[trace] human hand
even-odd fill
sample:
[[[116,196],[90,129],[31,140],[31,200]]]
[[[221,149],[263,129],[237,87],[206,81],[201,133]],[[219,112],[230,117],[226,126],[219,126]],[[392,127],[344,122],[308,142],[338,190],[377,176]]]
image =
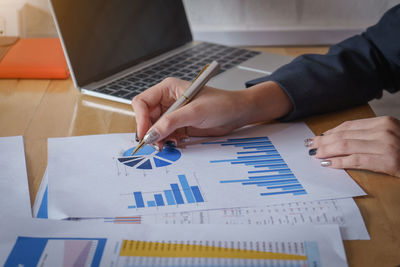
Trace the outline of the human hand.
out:
[[[400,177],[400,124],[399,120],[388,116],[380,117],[350,121],[345,122],[338,126],[324,133],[323,136],[317,136],[311,139],[305,139],[305,145],[310,148],[309,154],[322,160],[320,165],[335,168],[362,169],[385,173],[395,176]]]
[[[163,146],[161,140],[167,139],[175,141],[176,145],[181,140],[191,136],[211,136],[224,135],[235,129],[251,123],[273,119],[285,115],[291,108],[291,103],[288,97],[276,83],[268,82],[254,86],[248,89],[237,91],[229,91],[221,90],[206,86],[191,102],[175,111],[165,115],[159,120],[161,116],[176,100],[189,87],[190,83],[185,81],[174,78],[168,78],[160,83],[146,90],[132,100],[132,105],[136,114],[137,130],[138,138],[142,138],[151,126],[157,132],[159,136],[157,140],[159,148]]]

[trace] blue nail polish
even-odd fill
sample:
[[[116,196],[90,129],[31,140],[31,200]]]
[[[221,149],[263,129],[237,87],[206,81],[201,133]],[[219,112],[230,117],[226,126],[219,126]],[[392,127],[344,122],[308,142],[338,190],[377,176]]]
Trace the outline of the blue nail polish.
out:
[[[309,155],[312,156],[316,154],[317,152],[317,148],[313,148],[315,149],[310,149],[309,151]]]
[[[176,147],[176,145],[174,141],[169,140],[165,142],[165,146],[174,147]]]

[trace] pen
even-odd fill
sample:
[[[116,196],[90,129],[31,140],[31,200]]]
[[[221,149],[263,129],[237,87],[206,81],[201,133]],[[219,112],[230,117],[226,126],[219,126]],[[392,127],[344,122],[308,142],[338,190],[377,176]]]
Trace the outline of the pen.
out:
[[[216,74],[220,67],[217,61],[213,61],[213,62],[203,68],[197,76],[192,82],[188,89],[175,101],[161,117],[161,118],[167,114],[174,111],[183,106],[192,100],[200,91],[211,78]],[[146,133],[144,137],[139,144],[132,153],[131,156],[141,149],[144,145],[154,143],[159,137],[157,133],[151,129]]]

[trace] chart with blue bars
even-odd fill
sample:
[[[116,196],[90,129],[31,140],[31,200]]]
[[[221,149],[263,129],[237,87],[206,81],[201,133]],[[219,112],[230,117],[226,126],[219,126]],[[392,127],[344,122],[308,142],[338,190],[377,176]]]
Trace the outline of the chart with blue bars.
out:
[[[144,193],[140,191],[133,192],[133,197],[135,201],[134,205],[129,205],[128,209],[159,207],[175,205],[202,203],[205,201],[202,193],[198,185],[189,185],[186,175],[178,175],[179,184],[177,183],[171,183],[169,188],[159,192],[155,193]],[[144,196],[145,194],[152,199],[145,201]]]
[[[130,148],[123,153],[122,157],[118,158],[118,161],[127,166],[133,168],[145,170],[149,170],[170,165],[175,162],[181,157],[181,153],[178,149],[171,147],[166,147],[160,152],[155,149],[150,145],[146,145],[141,149],[133,156],[131,155],[135,147]]]
[[[204,145],[216,144],[224,147],[231,146],[237,148],[235,158],[227,159],[211,160],[210,163],[215,164],[225,164],[243,166],[247,171],[247,175],[241,179],[227,179],[221,178],[220,183],[225,184],[239,184],[245,187],[254,186],[262,188],[266,191],[260,193],[261,196],[268,196],[285,194],[300,195],[305,195],[307,192],[288,166],[271,141],[267,136],[260,136],[262,137],[236,138],[228,139],[223,141],[207,142],[201,143]]]

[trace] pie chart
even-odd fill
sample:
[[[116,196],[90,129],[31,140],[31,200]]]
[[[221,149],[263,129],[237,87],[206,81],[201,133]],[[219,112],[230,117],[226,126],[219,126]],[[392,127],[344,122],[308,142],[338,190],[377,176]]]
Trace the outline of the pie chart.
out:
[[[173,163],[178,160],[181,156],[181,152],[177,149],[172,147],[166,147],[160,152],[154,149],[152,146],[147,145],[140,149],[134,156],[130,156],[135,148],[135,147],[130,148],[124,152],[122,157],[118,158],[118,161],[125,165],[129,167],[140,169],[148,170],[161,167],[167,166]]]

